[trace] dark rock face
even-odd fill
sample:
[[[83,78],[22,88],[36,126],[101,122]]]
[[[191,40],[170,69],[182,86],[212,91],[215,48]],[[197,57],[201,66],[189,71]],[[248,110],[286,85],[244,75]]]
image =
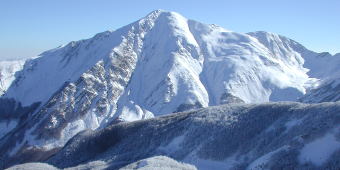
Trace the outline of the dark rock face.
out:
[[[182,104],[178,107],[176,112],[180,112],[196,109],[203,108],[203,106],[200,102],[196,101],[195,104]]]
[[[220,104],[236,103],[245,103],[243,100],[238,97],[233,95],[229,93],[225,93],[221,95],[220,102],[221,100]]]

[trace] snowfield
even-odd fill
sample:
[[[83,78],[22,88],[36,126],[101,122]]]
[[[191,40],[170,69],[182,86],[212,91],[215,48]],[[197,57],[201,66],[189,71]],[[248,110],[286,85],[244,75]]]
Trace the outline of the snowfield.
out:
[[[92,38],[73,42],[45,52],[38,56],[26,60],[0,61],[0,81],[0,169],[27,162],[46,162],[59,168],[96,166],[120,168],[131,163],[162,154],[174,160],[154,157],[157,161],[169,161],[169,165],[193,167],[171,161],[176,160],[195,165],[199,169],[211,167],[226,169],[274,169],[282,167],[307,168],[323,168],[336,165],[334,158],[338,158],[338,116],[337,109],[340,98],[340,53],[333,56],[328,53],[316,53],[291,39],[277,34],[261,31],[246,33],[239,33],[222,28],[214,24],[205,24],[191,19],[187,19],[175,12],[156,10],[145,17],[117,30],[99,33]],[[299,103],[268,103],[268,102],[290,101]],[[314,149],[319,150],[321,155],[313,155]],[[327,143],[328,148],[318,147]],[[134,168],[140,165],[135,163],[130,166]],[[98,149],[88,151],[90,146]],[[158,135],[162,135],[158,140],[153,138]],[[322,103],[313,105],[300,103]],[[278,162],[279,157],[286,159]],[[182,119],[188,125],[182,124]]]

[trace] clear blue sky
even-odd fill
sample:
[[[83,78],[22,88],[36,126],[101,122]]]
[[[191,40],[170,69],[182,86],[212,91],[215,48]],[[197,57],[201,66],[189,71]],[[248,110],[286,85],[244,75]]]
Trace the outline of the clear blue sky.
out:
[[[206,23],[212,23],[233,31],[244,33],[254,31],[267,31],[286,36],[302,44],[307,48],[316,52],[329,52],[333,54],[340,52],[340,0],[237,0],[160,0],[156,1],[148,0],[57,0],[0,0],[0,60],[11,58],[26,58],[35,56],[45,51],[76,40],[91,38],[97,33],[109,30],[114,30],[140,19],[156,9],[178,12],[186,18],[195,20]]]

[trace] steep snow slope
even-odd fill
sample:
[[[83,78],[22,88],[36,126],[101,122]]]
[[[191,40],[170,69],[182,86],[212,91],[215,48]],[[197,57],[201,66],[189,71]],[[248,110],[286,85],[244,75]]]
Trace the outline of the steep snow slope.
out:
[[[309,93],[299,100],[299,101],[307,103],[329,102],[334,101],[339,101],[340,97],[339,92],[340,94],[340,53],[333,56],[328,53],[314,53],[309,51],[305,51],[307,52],[302,53],[306,61],[304,66],[311,69],[309,73],[308,71],[308,75],[318,78],[319,80],[315,87],[311,89]]]
[[[57,154],[41,161],[60,168],[72,167],[96,161],[101,162],[112,169],[117,169],[133,162],[158,155],[164,155],[176,160],[194,165],[199,169],[209,168],[222,169],[280,169],[284,168],[293,169],[339,169],[340,145],[339,139],[340,133],[340,102],[315,104],[286,103],[247,104],[231,104],[200,109],[196,111],[177,113],[150,119],[113,125],[98,131],[87,130],[80,133],[71,139]],[[7,166],[24,161],[26,158],[21,155],[6,161]],[[30,155],[32,158],[43,153],[37,152]]]
[[[24,58],[23,60],[2,61],[0,61],[0,96],[4,94],[11,84],[15,79],[15,75],[14,74],[18,71],[22,70],[25,62]]]
[[[99,130],[111,124],[133,121],[178,112],[191,110],[228,103],[255,103],[271,101],[295,101],[322,80],[323,74],[319,71],[309,71],[308,66],[312,69],[316,68],[314,59],[317,54],[307,50],[301,45],[285,37],[265,32],[257,32],[245,34],[233,32],[212,24],[205,24],[192,20],[188,20],[177,13],[157,10],[142,19],[115,31],[108,31],[98,34],[91,39],[72,42],[49,51],[45,52],[36,58],[27,60],[22,69],[15,73],[15,79],[0,100],[0,123],[1,128],[0,135],[0,156],[5,160],[37,152],[45,153],[36,158],[30,157],[26,160],[43,160],[57,152],[71,138],[79,132],[85,129]],[[334,73],[330,69],[329,74]]]
[[[340,87],[339,83],[340,75],[340,53],[336,54],[333,56],[328,53],[317,53],[308,50],[304,47],[296,42],[285,37],[277,35],[272,33],[264,32],[254,32],[247,34],[258,39],[260,43],[266,46],[274,55],[278,57],[286,63],[286,65],[294,65],[295,68],[301,69],[301,65],[303,66],[302,70],[303,69],[307,70],[307,74],[309,77],[308,81],[303,85],[307,91],[306,95],[302,97],[299,101],[307,103],[314,103],[332,101],[337,101],[340,99],[338,94]],[[293,70],[292,74],[297,74],[301,73],[301,71]],[[295,82],[299,82],[297,79]]]
[[[65,144],[67,140],[80,131],[87,128],[96,129],[109,121],[117,109],[117,102],[129,81],[137,61],[137,54],[140,53],[142,46],[142,39],[145,33],[153,27],[154,21],[162,11],[155,11],[146,18],[115,31],[109,31],[98,34],[91,39],[72,42],[65,46],[61,46],[55,49],[46,52],[36,59],[32,59],[27,61],[22,71],[17,72],[15,81],[3,97],[2,108],[10,103],[12,107],[9,109],[16,110],[17,106],[31,106],[38,102],[42,103],[35,113],[18,112],[21,122],[13,132],[2,139],[11,146],[13,155],[23,146],[31,146],[35,145],[47,149],[51,149]],[[141,115],[137,119],[152,117],[152,114]],[[11,115],[5,119],[9,121],[13,119]],[[2,111],[0,115],[9,115]],[[26,141],[30,142],[25,144]]]
[[[304,84],[308,81],[307,70],[302,67],[301,58],[290,58],[290,63],[280,55],[274,54],[265,46],[256,39],[248,35],[233,32],[225,30],[219,27],[215,27],[208,32],[202,32],[196,36],[202,43],[201,46],[202,52],[205,58],[203,70],[201,74],[202,80],[209,91],[210,101],[211,105],[217,105],[234,101],[234,100],[247,103],[251,103],[271,101],[296,101],[298,97],[302,96],[306,90]],[[191,27],[198,29],[205,26],[203,24],[197,23]]]
[[[19,151],[29,150],[33,146],[45,150],[52,150],[62,146],[74,135],[80,131],[88,128],[93,129],[104,127],[114,119],[116,123],[122,121],[130,121],[153,117],[155,115],[166,114],[178,111],[208,106],[208,96],[198,77],[201,67],[202,58],[198,48],[190,44],[195,42],[183,38],[184,34],[189,34],[189,28],[185,27],[186,19],[175,13],[169,13],[158,10],[138,21],[116,31],[109,31],[97,34],[94,38],[71,43],[43,53],[40,57],[27,61],[22,71],[17,72],[16,79],[3,97],[1,102],[3,110],[19,110],[18,114],[19,123],[11,133],[3,132],[6,136],[2,139],[2,143],[7,149],[2,151],[3,155],[11,156]],[[13,122],[13,116],[6,111],[0,113],[9,123]],[[38,108],[34,114],[28,109],[24,112],[24,108],[33,108]],[[6,109],[8,103],[10,103],[10,108]],[[184,48],[191,48],[189,52]]]

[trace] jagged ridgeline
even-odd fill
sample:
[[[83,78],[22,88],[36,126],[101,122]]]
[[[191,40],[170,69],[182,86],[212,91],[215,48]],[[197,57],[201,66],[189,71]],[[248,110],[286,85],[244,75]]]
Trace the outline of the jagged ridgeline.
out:
[[[268,154],[278,148],[263,150],[256,144],[244,144],[244,148],[250,147],[260,153],[249,153],[253,156],[244,156],[245,152],[236,149],[242,145],[233,146],[222,146],[229,149],[219,157],[205,150],[208,144],[187,142],[182,144],[185,148],[181,153],[176,151],[176,156],[167,151],[161,152],[152,148],[149,152],[140,151],[141,156],[132,156],[128,150],[124,159],[117,156],[117,164],[106,161],[106,156],[111,157],[108,150],[113,149],[112,153],[117,154],[114,148],[127,138],[130,145],[140,138],[133,138],[131,127],[135,131],[145,128],[151,130],[141,137],[153,138],[153,133],[162,133],[170,139],[161,137],[156,143],[135,144],[143,149],[168,145],[171,141],[184,140],[176,137],[187,133],[188,127],[179,130],[181,120],[196,112],[186,112],[224,104],[240,104],[230,109],[237,114],[236,108],[251,109],[255,105],[246,105],[252,103],[287,101],[298,101],[302,103],[332,102],[339,100],[339,54],[333,56],[328,53],[314,53],[295,41],[283,36],[261,31],[244,34],[231,31],[212,24],[206,24],[186,18],[177,13],[157,10],[140,20],[114,31],[106,31],[86,40],[75,41],[43,53],[37,57],[25,60],[0,62],[0,160],[0,168],[28,162],[48,162],[60,168],[79,165],[94,160],[101,160],[105,158],[105,166],[120,167],[151,156],[166,155],[175,160],[195,161],[188,157],[192,151],[197,150],[194,154],[195,160],[213,160],[219,162],[226,159],[234,159],[236,152],[233,148],[247,159],[237,166],[245,167],[261,156]],[[287,111],[277,111],[285,115],[292,112],[297,104],[270,104],[256,105],[260,114],[275,114],[264,111],[272,106],[285,107]],[[74,163],[62,162],[58,163],[59,155],[64,153],[65,148],[72,146],[73,152],[69,154],[75,156]],[[73,142],[78,140],[85,142],[95,140],[89,144],[79,144],[80,148],[87,146],[97,148],[87,154],[76,154],[81,150]],[[157,125],[140,125],[141,122],[154,122],[162,124],[163,119],[169,127],[158,132]],[[286,149],[280,150],[281,154],[298,155],[304,145],[317,139],[313,138],[291,153]],[[236,132],[245,130],[237,128],[229,132],[237,141]],[[250,125],[259,123],[255,117],[248,116]],[[183,112],[172,116],[153,119],[149,118],[172,114],[176,112]],[[300,105],[307,108],[312,107],[317,109],[324,105]],[[306,164],[299,158],[294,167]],[[205,125],[194,124],[197,128],[208,129]],[[211,125],[211,129],[219,129],[219,124]],[[275,120],[279,120],[281,116],[273,118],[271,124],[275,124]],[[230,112],[219,111],[222,117]],[[151,119],[134,123],[127,123],[144,119]],[[107,130],[118,128],[120,132]],[[293,137],[288,138],[281,141],[291,141]],[[332,151],[339,145],[335,142]],[[208,145],[215,148],[223,145]],[[318,165],[312,162],[307,166]],[[328,104],[335,108],[337,104]],[[326,129],[327,133],[336,134]],[[242,128],[250,128],[242,124]],[[242,156],[236,160],[243,160]]]

